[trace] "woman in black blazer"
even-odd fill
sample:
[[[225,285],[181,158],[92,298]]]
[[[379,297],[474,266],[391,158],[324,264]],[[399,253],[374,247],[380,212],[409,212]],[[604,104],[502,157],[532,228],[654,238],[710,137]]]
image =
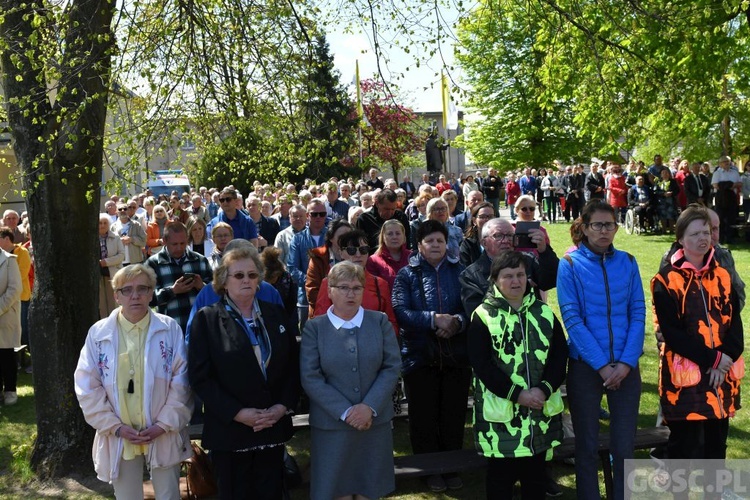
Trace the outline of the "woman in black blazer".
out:
[[[212,451],[220,499],[278,499],[282,497],[284,443],[292,437],[291,413],[297,402],[300,390],[296,323],[280,306],[255,299],[255,294],[263,277],[264,268],[256,249],[240,248],[227,253],[214,273],[213,289],[223,297],[218,303],[200,310],[192,323],[188,355],[188,371],[191,387],[204,402],[205,414],[202,445]]]

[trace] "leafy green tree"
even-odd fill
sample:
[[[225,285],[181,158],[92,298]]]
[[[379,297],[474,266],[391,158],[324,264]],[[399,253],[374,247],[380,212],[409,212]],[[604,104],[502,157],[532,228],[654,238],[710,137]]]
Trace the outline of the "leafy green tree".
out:
[[[742,76],[748,74],[748,24],[750,5],[739,0],[718,3],[710,0],[636,2],[559,0],[539,0],[531,4],[544,20],[542,36],[550,57],[546,58],[543,73],[548,89],[545,100],[568,100],[574,103],[574,123],[598,142],[615,146],[622,138],[626,149],[657,143],[673,149],[661,153],[670,154],[679,150],[688,155],[709,158],[731,153],[735,143],[748,144],[748,80]]]
[[[471,133],[462,142],[478,163],[493,166],[501,170],[516,169],[522,166],[542,167],[550,165],[553,160],[578,160],[581,155],[590,154],[591,144],[573,123],[574,114],[572,102],[567,100],[547,100],[543,98],[547,85],[542,71],[548,56],[543,39],[538,36],[543,30],[544,19],[526,4],[510,0],[489,0],[479,4],[460,23],[458,31],[460,47],[457,51],[457,58],[466,73],[466,82],[473,89],[468,98],[469,109],[483,116],[471,125]]]
[[[318,35],[315,40],[314,55],[300,104],[300,113],[307,126],[307,133],[301,138],[307,158],[305,176],[315,179],[326,179],[333,175],[341,176],[343,170],[342,161],[354,145],[356,128],[358,122],[353,112],[354,108],[345,88],[341,85],[339,72],[335,70],[333,57],[330,53],[329,46],[324,35]]]
[[[40,0],[24,1],[0,0],[0,60],[4,101],[15,154],[22,173],[34,244],[35,264],[35,288],[29,312],[29,323],[34,361],[34,381],[37,423],[37,435],[31,459],[34,470],[43,478],[91,469],[92,429],[85,423],[72,389],[74,369],[88,329],[98,318],[98,273],[97,215],[103,153],[103,144],[111,59],[114,38],[110,28],[114,11],[114,3],[85,0],[72,0],[61,10]]]

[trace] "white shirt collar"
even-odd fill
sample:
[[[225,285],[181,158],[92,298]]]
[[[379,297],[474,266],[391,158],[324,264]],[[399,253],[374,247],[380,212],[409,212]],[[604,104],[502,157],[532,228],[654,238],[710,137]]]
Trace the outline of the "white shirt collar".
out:
[[[364,313],[364,309],[360,306],[357,312],[354,317],[350,320],[345,320],[337,316],[333,312],[333,305],[328,308],[326,315],[332,324],[337,330],[343,327],[350,328],[357,328],[361,327],[363,321]]]

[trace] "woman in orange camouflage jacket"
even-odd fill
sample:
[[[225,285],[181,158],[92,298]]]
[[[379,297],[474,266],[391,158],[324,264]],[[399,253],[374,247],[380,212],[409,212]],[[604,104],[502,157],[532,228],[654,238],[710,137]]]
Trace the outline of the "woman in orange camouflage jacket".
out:
[[[744,364],[740,358],[743,350],[743,333],[737,300],[731,290],[730,274],[716,262],[711,239],[711,223],[709,213],[703,206],[691,205],[680,216],[676,224],[676,237],[680,247],[651,282],[654,309],[664,338],[660,356],[659,391],[664,417],[671,431],[667,451],[669,459],[725,459],[729,419],[739,408],[740,380],[744,373]]]

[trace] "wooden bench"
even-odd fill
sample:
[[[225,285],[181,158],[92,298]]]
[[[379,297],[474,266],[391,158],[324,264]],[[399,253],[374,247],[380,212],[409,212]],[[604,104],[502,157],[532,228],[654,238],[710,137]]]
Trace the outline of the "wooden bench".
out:
[[[452,451],[394,457],[395,476],[404,478],[426,476],[456,472],[463,472],[480,469],[486,467],[486,459],[474,450],[465,449]],[[650,449],[667,443],[670,430],[666,427],[651,427],[637,430],[635,440],[635,450]],[[607,498],[613,498],[613,483],[609,444],[609,434],[603,433],[599,435],[598,451],[602,464]],[[554,460],[560,460],[573,457],[575,449],[575,439],[571,437],[564,440],[562,444],[554,449]]]

